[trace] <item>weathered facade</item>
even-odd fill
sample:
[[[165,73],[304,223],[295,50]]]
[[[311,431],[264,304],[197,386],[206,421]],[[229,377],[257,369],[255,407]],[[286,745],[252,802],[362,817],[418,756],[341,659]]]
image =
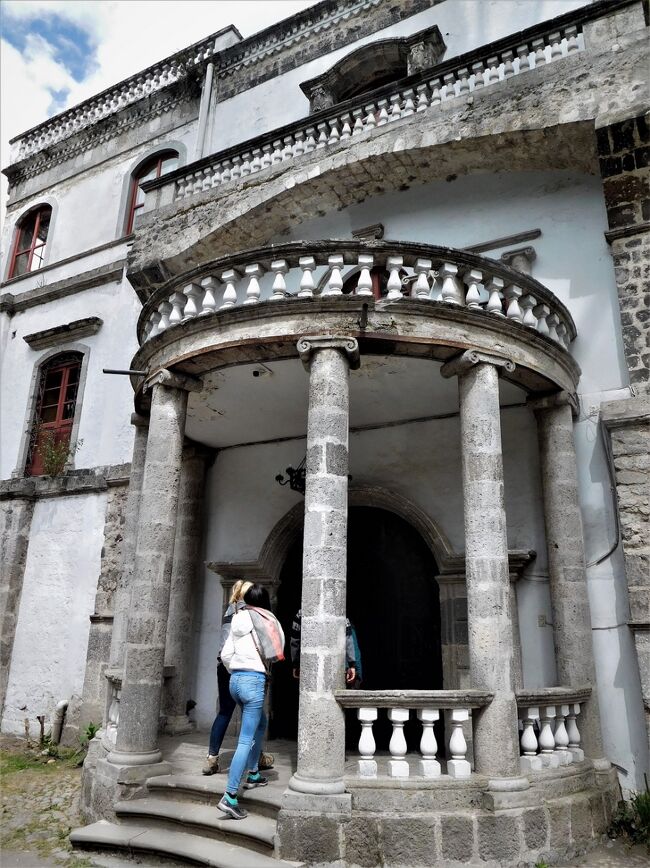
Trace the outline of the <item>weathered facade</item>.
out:
[[[64,738],[73,741],[88,723],[101,723],[84,768],[84,808],[91,825],[74,836],[78,844],[125,846],[214,864],[273,865],[273,858],[328,865],[532,864],[588,848],[606,828],[618,796],[641,788],[649,756],[648,235],[647,5],[639,0],[467,3],[457,0],[327,0],[246,40],[230,27],[20,136],[13,144],[2,272],[2,481],[0,485],[3,551],[0,696],[3,732],[20,732],[67,701]],[[270,734],[287,760],[274,791],[234,833],[193,802],[213,797],[200,778],[180,773],[184,736],[209,728],[217,699],[214,666],[225,593],[240,575],[267,583],[284,624],[303,607],[300,696],[287,668],[278,666],[272,694]],[[362,690],[343,691],[345,615],[355,622],[365,663]],[[304,493],[281,483],[304,461]],[[42,456],[64,443],[61,467]],[[238,854],[218,848],[235,834]]]

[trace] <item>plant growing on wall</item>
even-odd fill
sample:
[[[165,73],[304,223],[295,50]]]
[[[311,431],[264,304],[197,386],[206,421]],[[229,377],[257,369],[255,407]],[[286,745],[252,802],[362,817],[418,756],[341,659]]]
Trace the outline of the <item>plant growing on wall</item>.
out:
[[[36,450],[40,456],[42,462],[44,474],[50,476],[58,476],[62,475],[68,462],[83,444],[83,439],[78,440],[72,447],[67,440],[57,440],[55,432],[50,430],[45,430],[39,427],[36,433]]]

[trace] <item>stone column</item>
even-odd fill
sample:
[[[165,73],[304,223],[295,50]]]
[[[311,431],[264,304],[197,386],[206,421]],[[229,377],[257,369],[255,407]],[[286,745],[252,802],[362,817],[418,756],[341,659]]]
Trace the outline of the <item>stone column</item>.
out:
[[[163,707],[166,718],[166,732],[174,734],[186,733],[192,730],[193,726],[186,713],[186,705],[189,697],[192,663],[193,621],[197,572],[201,551],[203,523],[202,519],[205,471],[208,451],[199,446],[187,443],[183,452],[171,585],[165,656],[165,666],[174,666],[174,674],[165,682]]]
[[[171,579],[188,390],[200,388],[197,381],[162,370],[148,382],[153,391],[137,531],[131,601],[126,637],[120,706],[120,716],[115,749],[109,754],[108,761],[117,766],[134,766],[159,763],[162,757],[157,745]]]
[[[581,512],[579,502],[577,468],[573,432],[572,410],[566,392],[558,395],[530,402],[537,418],[544,514],[546,533],[557,674],[560,686],[592,688],[591,698],[582,708],[579,724],[585,755],[605,768],[609,765],[603,758],[604,753],[601,732],[595,669],[594,665]]]
[[[131,423],[135,428],[134,440],[125,515],[124,534],[122,544],[122,567],[118,584],[115,592],[113,610],[113,624],[110,649],[110,667],[118,667],[123,664],[127,625],[131,598],[131,582],[133,573],[138,519],[148,433],[149,420],[134,412],[131,417]]]
[[[334,698],[334,690],[344,687],[348,492],[349,370],[360,365],[357,340],[344,338],[312,337],[298,341],[298,351],[309,372],[309,385],[302,602],[301,664],[297,770],[290,782],[290,788],[303,793],[322,794],[340,794],[344,792],[345,730],[344,713]]]
[[[468,351],[442,366],[443,377],[458,375],[460,408],[464,516],[470,674],[472,687],[492,692],[494,697],[491,703],[475,717],[473,737],[476,772],[492,777],[491,789],[527,787],[525,779],[500,785],[497,779],[518,777],[520,773],[517,705],[515,693],[516,665],[513,632],[504,492],[498,377],[500,366],[511,372],[515,368],[511,361],[474,351]]]

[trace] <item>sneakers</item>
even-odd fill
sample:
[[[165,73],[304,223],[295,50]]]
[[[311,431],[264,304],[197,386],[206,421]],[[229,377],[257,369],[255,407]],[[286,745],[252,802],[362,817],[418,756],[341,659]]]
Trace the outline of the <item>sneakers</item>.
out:
[[[255,773],[249,772],[246,780],[243,786],[245,790],[246,789],[252,789],[265,786],[268,784],[268,779],[262,776],[259,771]]]
[[[263,752],[260,756],[258,767],[261,770],[268,770],[273,768],[274,764],[274,755],[272,754]]]
[[[218,754],[215,756],[208,754],[207,758],[202,770],[203,775],[211,775],[220,772],[220,763]]]
[[[237,799],[230,796],[225,792],[217,807],[218,809],[232,818],[239,820],[247,817],[247,811],[240,807]]]

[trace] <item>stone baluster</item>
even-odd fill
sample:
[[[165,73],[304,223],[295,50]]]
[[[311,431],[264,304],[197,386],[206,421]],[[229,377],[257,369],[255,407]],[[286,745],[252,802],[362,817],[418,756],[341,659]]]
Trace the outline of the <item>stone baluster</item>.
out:
[[[459,89],[458,93],[460,97],[467,94],[470,92],[469,77],[469,68],[463,68],[458,71]]]
[[[534,53],[535,68],[546,64],[545,41],[542,37],[531,41],[531,47]]]
[[[270,143],[265,143],[262,148],[261,169],[265,169],[271,166],[272,162],[272,151],[273,145]],[[314,146],[315,148],[315,141]]]
[[[504,317],[501,297],[504,287],[504,281],[499,277],[491,276],[485,284],[485,288],[488,293],[488,300],[486,306],[486,310],[495,315]]]
[[[427,777],[438,777],[441,773],[441,768],[440,763],[437,759],[438,746],[434,730],[434,724],[439,720],[440,714],[438,709],[419,709],[417,715],[422,724],[422,734],[420,742],[420,750],[422,758],[419,762],[419,771],[422,776]]]
[[[116,682],[112,680],[109,683],[110,694],[108,710],[103,740],[104,746],[110,750],[114,749],[116,743],[119,724],[120,706],[120,688]]]
[[[271,301],[284,299],[288,295],[286,285],[285,276],[289,269],[287,261],[283,259],[277,260],[271,262],[271,270],[275,275],[274,281],[272,287],[272,294],[270,298]]]
[[[389,777],[408,777],[410,772],[408,761],[406,760],[407,746],[404,734],[404,724],[408,721],[410,713],[409,709],[405,708],[390,708],[388,712],[388,716],[392,724],[392,735],[389,744],[389,751],[391,758],[388,763]]]
[[[452,99],[456,97],[455,82],[456,84],[456,76],[454,72],[449,72],[443,76],[444,86],[441,99],[446,100]]]
[[[578,32],[576,25],[571,25],[573,26],[566,27],[563,32],[566,40],[566,45],[567,55],[579,50]]]
[[[474,90],[477,90],[485,86],[484,77],[485,65],[483,61],[478,61],[473,63],[471,68],[473,76]]]
[[[232,161],[228,160],[224,162],[224,166],[221,177],[221,183],[225,183],[229,182],[232,178]]]
[[[540,757],[543,767],[552,768],[556,768],[560,765],[559,760],[555,753],[555,742],[552,725],[555,719],[556,713],[555,706],[542,706],[540,723],[541,727],[539,737]]]
[[[399,120],[401,116],[401,97],[399,93],[393,95],[390,97],[391,109],[389,115],[389,122],[393,122]]]
[[[251,164],[251,173],[256,173],[261,170],[262,164],[262,149],[258,147],[253,149],[253,158]]]
[[[550,62],[557,60],[563,56],[562,49],[562,33],[558,31],[549,35],[548,40],[550,44]]]
[[[294,136],[293,155],[294,158],[301,156],[305,151],[305,144],[304,139],[305,133],[302,131],[297,131]]]
[[[375,114],[376,108],[374,102],[364,107],[366,114],[364,124],[364,129],[373,129],[376,125],[376,119]]]
[[[566,728],[565,721],[569,711],[569,705],[560,705],[556,707],[557,718],[554,732],[555,752],[558,757],[560,766],[569,765],[572,759],[571,755],[568,750],[569,738]]]
[[[522,295],[522,291],[520,287],[513,285],[508,285],[504,290],[504,295],[507,305],[506,316],[507,318],[518,322],[522,322],[523,318],[522,312],[519,303],[519,299]]]
[[[557,327],[559,323],[559,317],[556,313],[552,312],[547,316],[546,321],[548,328],[548,336],[555,341],[559,343],[559,338],[557,330]]]
[[[170,314],[169,319],[170,327],[181,322],[183,318],[183,314],[187,298],[183,292],[176,291],[169,299],[173,308]]]
[[[245,266],[245,274],[249,279],[244,302],[245,305],[255,304],[259,302],[261,290],[259,283],[259,279],[265,271],[258,263],[253,263]]]
[[[416,111],[419,112],[426,111],[429,106],[428,84],[424,83],[417,86],[416,90],[418,98],[417,99],[417,106]]]
[[[580,713],[581,708],[579,703],[570,703],[566,719],[567,719],[568,749],[572,757],[572,762],[582,762],[584,759],[584,752],[580,747],[581,738],[577,723],[577,717]]]
[[[549,334],[549,329],[547,321],[548,317],[550,314],[550,309],[546,304],[540,303],[532,310],[537,320],[537,331],[541,334],[548,336]]]
[[[569,338],[567,326],[564,322],[560,321],[556,329],[558,337],[558,341],[563,347],[567,348],[569,344]]]
[[[465,301],[464,290],[461,282],[458,277],[458,266],[453,263],[444,262],[440,270],[440,274],[442,278],[442,300],[447,303],[458,305],[464,305]]]
[[[284,147],[282,151],[282,161],[286,161],[293,158],[293,136],[289,135],[284,137]]]
[[[240,272],[234,269],[228,269],[223,272],[220,279],[226,286],[224,291],[222,303],[219,309],[225,309],[235,306],[237,302],[237,293],[235,283],[241,276]]]
[[[313,256],[304,256],[299,258],[299,265],[302,270],[302,274],[299,288],[298,297],[313,297],[314,291],[314,284],[313,271],[316,266],[315,260]]]
[[[212,173],[211,184],[212,188],[215,188],[219,186],[221,182],[221,177],[223,169],[223,164],[220,162],[211,167],[211,175]]]
[[[377,104],[379,115],[378,119],[377,126],[382,126],[389,122],[389,118],[388,112],[387,110],[388,100],[384,99],[380,99]]]
[[[514,52],[511,50],[507,50],[501,54],[501,58],[504,65],[504,80],[515,75],[514,65],[513,64],[514,56]]]
[[[205,291],[202,308],[201,315],[213,314],[217,307],[217,302],[215,293],[219,287],[219,281],[213,276],[209,276],[202,279],[201,284]]]
[[[374,262],[374,256],[361,253],[358,257],[358,264],[360,269],[358,283],[354,294],[361,296],[373,296],[372,283],[372,279],[370,270]]]
[[[415,104],[414,100],[415,92],[412,88],[410,88],[404,91],[403,96],[404,101],[401,116],[406,117],[411,115],[415,113]]]
[[[349,412],[349,369],[359,365],[358,341],[345,337],[319,337],[301,337],[297,345],[299,355],[309,374],[309,396],[307,428],[302,597],[301,666],[298,730],[297,768],[289,783],[289,791],[283,796],[283,810],[304,811],[305,793],[309,794],[316,813],[339,813],[350,810],[350,795],[344,796],[345,736],[345,716],[333,693],[344,685],[345,654]]]
[[[183,289],[187,299],[183,313],[183,321],[196,317],[201,312],[201,303],[204,292],[203,288],[200,284],[194,283],[190,283]]]
[[[487,59],[486,65],[487,67],[487,76],[486,85],[491,85],[497,83],[499,80],[499,68],[500,64],[498,56],[494,56]]]
[[[169,318],[172,311],[172,304],[168,301],[163,301],[158,308],[160,315],[160,319],[158,325],[158,333],[165,331],[170,326],[170,322]]]
[[[361,724],[361,732],[359,740],[358,747],[360,758],[358,762],[358,769],[360,777],[367,778],[377,778],[377,763],[374,758],[376,749],[376,745],[373,732],[373,725],[378,716],[377,708],[359,708],[357,711],[357,717]]]
[[[525,44],[517,47],[516,51],[519,62],[518,67],[519,73],[530,70],[531,66],[529,57],[530,53],[529,45]]]
[[[536,298],[532,295],[528,294],[521,297],[520,305],[523,310],[523,318],[522,320],[523,324],[531,328],[536,329],[537,327],[537,317],[535,316],[533,311],[537,304]]]
[[[466,301],[467,307],[471,309],[479,309],[481,299],[479,287],[482,281],[482,271],[472,268],[465,271],[463,277],[464,281],[467,286]]]
[[[538,707],[527,707],[524,713],[523,720],[523,729],[520,741],[522,753],[520,760],[520,766],[522,775],[532,771],[539,771],[542,767],[542,762],[538,755],[538,740],[536,736],[534,728],[536,721],[539,721],[540,716]]]
[[[327,140],[327,144],[337,144],[340,139],[339,122],[337,118],[332,119],[334,120],[329,121],[330,132],[329,136]]]
[[[156,309],[151,315],[145,327],[144,332],[145,340],[154,337],[158,333],[161,316],[160,312]]]
[[[400,275],[400,271],[403,264],[403,257],[399,256],[388,256],[386,262],[386,266],[389,271],[389,276],[387,284],[387,300],[396,300],[402,298],[402,285]]]
[[[352,130],[350,122],[351,120],[351,116],[349,113],[345,113],[341,118],[342,125],[341,134],[341,140],[346,140],[352,137]]]
[[[272,165],[275,165],[282,162],[282,140],[277,140],[273,142]]]
[[[332,255],[328,257],[328,264],[330,268],[330,274],[326,286],[322,292],[322,297],[342,295],[343,278],[342,280],[341,270],[343,266],[343,255]]]
[[[354,122],[352,130],[352,136],[358,135],[363,132],[364,128],[364,115],[362,109],[357,109],[352,112],[352,117],[354,118]]]
[[[241,157],[238,155],[234,155],[231,159],[231,180],[238,179],[241,175]]]
[[[319,136],[316,148],[322,148],[326,146],[328,141],[328,135],[329,127],[326,122],[321,122],[317,124],[317,128],[319,132]]]
[[[463,729],[463,724],[469,720],[469,713],[468,709],[455,708],[451,712],[452,731],[448,742],[450,758],[447,763],[447,772],[450,777],[457,778],[466,778],[471,776],[471,767],[469,762],[466,757],[467,751],[467,744]]]
[[[431,290],[429,283],[429,273],[432,267],[432,261],[427,259],[418,258],[414,266],[414,270],[417,275],[413,290],[414,297],[421,300],[430,300]]]

